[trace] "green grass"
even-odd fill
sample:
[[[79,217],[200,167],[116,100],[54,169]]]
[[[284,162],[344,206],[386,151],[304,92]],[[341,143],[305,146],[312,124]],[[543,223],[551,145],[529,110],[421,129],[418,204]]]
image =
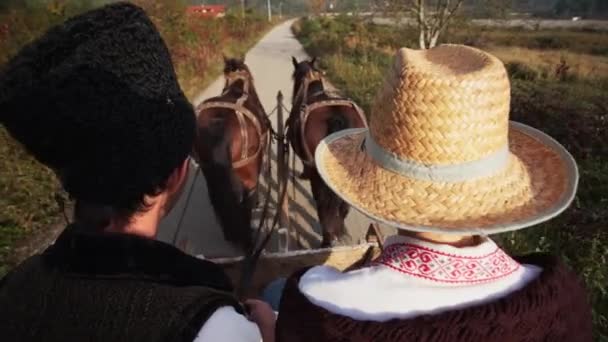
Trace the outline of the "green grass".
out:
[[[134,0],[144,8],[161,33],[170,50],[181,87],[191,100],[214,79],[220,75],[222,67],[222,53],[238,56],[244,54],[272,25],[262,16],[250,13],[243,19],[231,13],[219,20],[190,19],[185,16],[185,3],[180,1]],[[54,197],[60,188],[52,172],[33,159],[12,138],[0,124],[0,278],[19,260],[15,256],[15,246],[33,234],[44,234],[44,229],[61,222],[62,216]],[[90,0],[86,1],[68,0],[60,2],[66,5],[60,11],[50,5],[29,6],[24,4],[0,13],[0,69],[25,44],[36,38],[51,26],[62,22],[68,18],[107,1],[103,0]]]
[[[12,139],[4,128],[0,125],[0,246],[0,276],[4,274],[12,263],[11,253],[15,243],[25,236],[57,222],[60,213],[54,198],[57,183],[52,172],[43,166],[31,157]]]
[[[601,31],[585,30],[552,29],[542,30],[528,30],[521,28],[500,28],[480,27],[466,24],[452,27],[443,37],[443,41],[448,42],[462,42],[466,44],[483,48],[487,48],[493,46],[503,46],[520,47],[532,49],[555,50],[576,52],[597,55],[608,56],[608,35]]]
[[[574,204],[556,219],[536,227],[496,236],[496,240],[514,255],[540,251],[559,255],[585,280],[593,307],[596,340],[608,341],[608,192],[608,72],[592,64],[605,63],[605,53],[592,48],[608,46],[608,37],[593,32],[501,30],[479,30],[475,36],[466,27],[452,30],[442,39],[454,43],[470,43],[494,52],[506,63],[511,79],[512,91],[511,118],[542,130],[556,139],[570,151],[578,162],[580,177],[579,189]],[[369,115],[370,106],[396,49],[403,46],[417,48],[416,32],[410,28],[397,28],[367,24],[352,18],[340,17],[334,20],[328,19],[300,20],[292,29],[310,54],[320,57],[321,64],[334,84],[361,105]],[[542,41],[549,36],[555,43]]]

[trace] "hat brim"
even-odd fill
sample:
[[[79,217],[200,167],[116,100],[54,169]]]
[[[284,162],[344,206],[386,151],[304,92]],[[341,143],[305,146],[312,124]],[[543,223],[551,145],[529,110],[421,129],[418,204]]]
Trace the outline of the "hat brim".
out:
[[[315,161],[319,173],[325,182],[336,194],[365,215],[380,222],[399,228],[413,231],[468,235],[485,235],[521,229],[549,220],[564,211],[574,199],[578,183],[578,170],[574,159],[563,146],[547,135],[531,127],[511,121],[509,136],[510,153],[508,166],[498,174],[464,182],[436,182],[411,178],[382,168],[361,148],[368,129],[350,129],[337,132],[327,137],[320,143],[315,152]]]

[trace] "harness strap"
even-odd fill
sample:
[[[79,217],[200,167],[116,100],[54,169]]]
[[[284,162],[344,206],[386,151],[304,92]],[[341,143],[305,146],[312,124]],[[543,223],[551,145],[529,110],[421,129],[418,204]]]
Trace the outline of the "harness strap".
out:
[[[339,94],[335,91],[329,91],[325,80],[321,73],[317,71],[310,71],[309,76],[305,78],[297,91],[293,103],[301,103],[300,112],[298,116],[300,128],[298,132],[306,159],[300,158],[303,165],[314,168],[314,151],[311,152],[305,142],[305,128],[311,112],[319,108],[327,106],[344,106],[353,108],[366,127],[368,127],[367,121],[363,110],[352,100],[341,98]],[[314,93],[309,96],[308,91],[309,85],[315,81],[320,81],[322,85],[322,90]],[[326,95],[332,97],[329,99],[318,101],[307,104],[308,98],[313,98],[320,95]],[[295,128],[289,125],[288,130]]]
[[[260,145],[254,154],[243,159],[236,161],[232,164],[234,169],[242,167],[248,164],[258,157],[262,150],[263,146],[265,146],[265,145],[261,143]],[[261,136],[260,142],[265,142],[268,144],[270,143],[270,134],[267,132],[262,135]]]
[[[310,167],[314,167],[314,151],[311,152],[305,142],[305,132],[306,124],[311,112],[319,108],[330,106],[339,106],[352,107],[356,112],[364,124],[365,127],[368,127],[367,121],[363,111],[354,101],[346,99],[328,99],[326,100],[318,101],[310,104],[302,105],[300,113],[300,137],[302,142],[302,146],[306,159],[302,159],[303,164]]]
[[[316,71],[311,71],[308,73],[312,76],[306,77],[302,83],[297,91],[294,103],[298,102],[303,103],[307,100],[308,96],[308,89],[310,84],[315,81],[320,81],[323,89],[327,89],[326,83],[320,72]]]
[[[250,80],[250,75],[245,71],[237,71],[229,74],[225,76],[226,80],[224,89],[227,91],[231,85],[235,82],[239,80],[243,80],[243,92],[246,94],[250,93],[249,92]]]
[[[243,167],[257,157],[262,150],[263,145],[261,142],[255,153],[250,156],[247,155],[249,142],[247,131],[247,119],[252,123],[256,131],[260,137],[260,142],[267,141],[269,136],[267,132],[263,134],[261,125],[257,118],[250,110],[243,106],[243,104],[247,98],[247,94],[245,94],[235,103],[220,101],[213,101],[200,104],[196,109],[197,112],[212,108],[226,108],[234,111],[239,123],[240,132],[243,143],[240,159],[237,161],[233,162],[233,168]]]

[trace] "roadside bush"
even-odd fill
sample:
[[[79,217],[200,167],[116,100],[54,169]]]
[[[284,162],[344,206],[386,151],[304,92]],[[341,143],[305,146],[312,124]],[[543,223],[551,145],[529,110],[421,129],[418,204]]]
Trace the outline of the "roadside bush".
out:
[[[523,63],[517,62],[508,62],[505,66],[511,78],[516,79],[531,81],[537,80],[541,77],[541,73],[537,70],[536,70],[529,66]]]
[[[564,48],[564,43],[560,40],[559,36],[540,36],[535,38],[535,43],[533,47],[541,49],[560,49]]]

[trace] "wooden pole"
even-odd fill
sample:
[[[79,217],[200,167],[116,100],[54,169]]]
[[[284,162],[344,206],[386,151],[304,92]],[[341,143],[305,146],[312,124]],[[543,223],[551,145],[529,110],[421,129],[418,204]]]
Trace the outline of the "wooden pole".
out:
[[[289,250],[290,246],[290,223],[287,192],[282,190],[287,187],[288,174],[287,161],[285,158],[285,145],[284,132],[283,109],[283,95],[280,90],[277,95],[277,134],[279,138],[277,145],[277,173],[278,197],[283,193],[286,195],[281,198],[277,198],[277,208],[280,212],[279,221],[279,228],[287,228],[288,236],[286,238],[287,249]]]
[[[366,242],[371,243],[377,243],[378,245],[381,249],[383,248],[384,240],[384,236],[383,236],[379,226],[377,223],[370,223],[368,230],[365,237],[366,238]]]

